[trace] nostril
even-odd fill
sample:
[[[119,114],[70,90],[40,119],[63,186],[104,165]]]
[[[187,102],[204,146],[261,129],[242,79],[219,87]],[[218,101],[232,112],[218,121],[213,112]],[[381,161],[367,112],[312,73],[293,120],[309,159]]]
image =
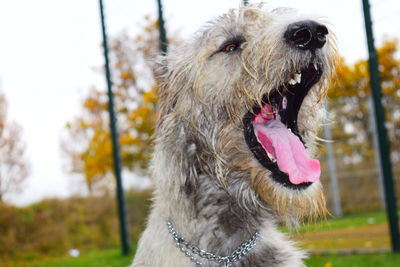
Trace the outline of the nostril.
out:
[[[328,33],[327,27],[314,21],[310,20],[306,20],[304,21],[300,21],[289,25],[284,35],[285,41],[289,44],[300,49],[305,50],[314,50],[320,48],[324,46],[326,42],[326,36]]]
[[[294,31],[291,37],[291,41],[298,47],[300,48],[304,48],[308,46],[308,45],[312,40],[313,35],[310,29],[306,27],[303,27],[299,29]]]
[[[328,33],[328,29],[324,25],[320,25],[316,27],[315,45],[316,48],[321,48],[325,45],[326,41],[326,36]]]
[[[324,36],[328,34],[328,30],[326,26],[322,25],[319,25],[316,27],[316,31],[317,35],[322,35]]]

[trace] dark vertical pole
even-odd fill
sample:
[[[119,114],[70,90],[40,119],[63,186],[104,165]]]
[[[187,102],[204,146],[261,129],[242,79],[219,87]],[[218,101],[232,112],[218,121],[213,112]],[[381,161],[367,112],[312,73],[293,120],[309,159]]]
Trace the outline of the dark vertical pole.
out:
[[[392,251],[395,252],[400,252],[399,232],[398,219],[396,204],[396,198],[394,188],[394,183],[392,175],[392,171],[389,144],[384,123],[384,109],[382,103],[382,95],[380,85],[380,81],[378,69],[378,60],[375,48],[373,35],[369,1],[367,0],[363,0],[363,6],[365,23],[368,46],[369,54],[370,77],[373,97],[374,111],[377,132],[379,145],[379,153],[382,165],[382,172],[384,180],[385,197],[386,203],[386,208],[389,219],[389,224],[390,228]]]
[[[100,7],[101,23],[102,30],[103,44],[105,63],[105,70],[108,96],[109,100],[108,106],[110,119],[110,125],[112,142],[114,171],[116,179],[117,193],[118,212],[119,216],[120,228],[121,241],[122,251],[124,255],[128,254],[130,250],[128,238],[128,234],[126,216],[126,212],[124,195],[122,183],[121,172],[121,163],[119,151],[118,135],[116,127],[116,118],[114,112],[114,106],[112,88],[111,73],[109,64],[108,49],[107,39],[103,6],[103,1],[99,0]]]
[[[158,8],[158,24],[159,28],[160,44],[160,49],[161,53],[165,55],[167,53],[168,47],[166,34],[164,18],[163,17],[163,10],[161,0],[157,0]]]

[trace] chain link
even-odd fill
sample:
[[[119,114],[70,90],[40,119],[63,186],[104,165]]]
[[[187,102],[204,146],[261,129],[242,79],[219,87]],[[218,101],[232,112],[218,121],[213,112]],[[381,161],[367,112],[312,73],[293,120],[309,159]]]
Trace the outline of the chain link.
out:
[[[225,267],[231,267],[233,262],[237,262],[246,255],[248,254],[251,249],[253,249],[256,244],[259,237],[258,232],[255,232],[248,240],[244,242],[228,256],[218,256],[210,252],[200,249],[186,241],[183,237],[176,232],[171,221],[166,222],[169,232],[173,238],[177,246],[184,255],[190,259],[196,266],[201,267],[205,266],[196,256],[214,262],[218,263]]]

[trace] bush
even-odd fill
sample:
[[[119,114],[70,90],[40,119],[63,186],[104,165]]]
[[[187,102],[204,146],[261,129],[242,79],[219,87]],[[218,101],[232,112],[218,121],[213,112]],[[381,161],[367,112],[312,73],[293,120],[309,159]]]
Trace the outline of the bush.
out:
[[[119,227],[115,196],[104,196],[102,197],[73,197],[66,199],[48,199],[24,208],[17,208],[0,202],[0,258],[17,257],[23,255],[51,255],[64,254],[71,248],[85,249],[94,248],[107,248],[119,246]],[[129,191],[126,196],[127,200],[128,220],[130,231],[131,243],[135,244],[143,228],[150,204],[149,197],[149,192],[141,192]]]

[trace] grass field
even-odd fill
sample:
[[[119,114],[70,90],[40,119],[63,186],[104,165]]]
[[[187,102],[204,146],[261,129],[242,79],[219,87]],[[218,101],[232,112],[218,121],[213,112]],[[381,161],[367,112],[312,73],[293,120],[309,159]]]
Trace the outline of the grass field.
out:
[[[122,256],[120,250],[116,249],[110,249],[108,250],[94,250],[86,252],[82,252],[80,256],[75,258],[68,256],[59,257],[53,258],[45,258],[31,262],[29,261],[22,261],[18,260],[5,262],[2,265],[0,260],[0,267],[121,267],[128,266],[131,261],[132,261],[133,255],[126,256]]]
[[[21,263],[15,262],[3,266],[6,267],[83,267],[123,267],[128,266],[132,259],[132,256],[121,256],[119,250],[114,249],[112,250],[100,250],[83,253],[79,258],[63,257],[56,259],[49,259],[34,263]],[[400,255],[384,254],[370,254],[348,255],[342,255],[332,254],[328,255],[314,256],[305,261],[308,267],[375,267],[377,266],[382,267],[389,267],[400,266]]]
[[[386,214],[383,212],[374,212],[372,213],[367,213],[351,215],[347,215],[341,218],[335,218],[333,217],[319,222],[306,224],[301,227],[300,232],[308,232],[328,230],[338,229],[343,228],[363,226],[367,225],[383,223],[387,222]]]
[[[297,233],[291,233],[292,237],[302,244],[300,245],[310,250],[325,251],[329,251],[333,252],[341,250],[366,250],[389,250],[390,246],[390,243],[388,231],[388,226],[386,222],[386,215],[381,212],[377,213],[372,213],[348,216],[343,218],[329,220],[303,226]]]
[[[320,256],[314,256],[307,260],[306,261],[306,265],[309,267],[391,267],[400,266],[400,255],[389,254],[387,253],[380,254],[366,254],[344,255],[340,255],[336,254]]]
[[[349,252],[355,249],[376,249],[380,250],[384,249],[389,250],[389,244],[388,227],[386,223],[386,217],[384,213],[372,213],[363,215],[349,216],[343,218],[327,220],[327,221],[303,226],[298,232],[289,234],[303,246],[314,251],[345,251]],[[131,261],[133,256],[121,256],[119,249],[112,249],[110,250],[100,250],[82,251],[80,257],[74,258],[69,256],[51,257],[17,259],[0,262],[0,267],[107,267],[120,267],[127,266]],[[400,266],[400,255],[395,255],[388,253],[363,254],[347,255],[331,253],[326,255],[315,255],[306,261],[307,266],[314,267],[329,267],[338,266],[342,267],[375,266],[384,267]]]

